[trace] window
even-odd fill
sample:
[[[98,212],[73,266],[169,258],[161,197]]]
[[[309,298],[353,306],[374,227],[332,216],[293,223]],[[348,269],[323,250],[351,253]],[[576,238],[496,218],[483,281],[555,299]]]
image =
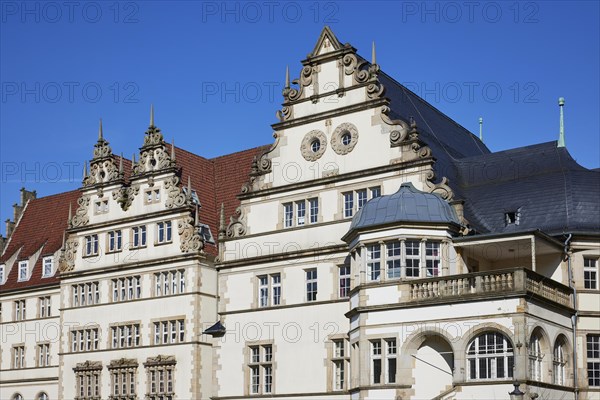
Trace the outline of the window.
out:
[[[249,349],[249,358],[248,362],[249,374],[249,388],[251,394],[268,394],[273,392],[273,349],[271,344],[264,345],[250,346]]]
[[[394,242],[391,242],[386,245],[387,249],[387,261],[386,259],[387,267],[387,279],[400,278],[401,276],[401,244],[398,240]]]
[[[346,349],[347,345],[347,339],[332,339],[332,357],[333,389],[336,390],[345,390],[347,387],[347,376],[349,368],[349,355]]]
[[[559,385],[565,385],[566,381],[566,367],[567,361],[565,351],[565,347],[566,341],[562,338],[558,338],[554,346],[553,357],[553,383]]]
[[[397,352],[396,339],[385,339],[386,347],[386,360],[387,364],[386,377],[386,383],[396,383],[397,359]]]
[[[382,371],[382,361],[381,344],[381,340],[371,341],[371,347],[372,379],[372,384],[380,384],[382,381],[381,377]]]
[[[412,240],[405,241],[406,257],[406,277],[419,277],[420,273],[420,242]]]
[[[51,257],[44,257],[43,260],[43,270],[42,277],[49,277],[53,275],[53,258]]]
[[[317,198],[312,198],[308,200],[302,200],[283,204],[283,209],[284,227],[302,226],[310,223],[310,224],[318,222],[318,217],[319,207]],[[307,216],[307,201],[309,206],[308,213],[308,219]]]
[[[258,301],[259,307],[265,307],[279,305],[281,304],[281,274],[272,274],[270,275],[265,275],[257,277],[258,279]],[[272,293],[271,297],[268,293]]]
[[[85,236],[85,256],[90,256],[97,255],[98,253],[99,248],[98,243],[98,234],[93,234],[95,235],[91,235]]]
[[[114,230],[116,231],[112,231],[108,232],[108,251],[110,252],[114,252],[121,251],[122,249],[122,231],[120,230]]]
[[[121,325],[111,326],[110,330],[111,334],[111,348],[115,349],[118,348],[123,348],[136,347],[140,346],[140,324],[125,324]]]
[[[317,269],[310,269],[305,271],[306,273],[306,297],[307,301],[317,301]]]
[[[18,369],[25,368],[25,349],[24,345],[18,345],[20,346],[15,346],[12,348],[13,356],[13,361],[12,368],[14,369]]]
[[[584,289],[598,289],[598,259],[584,258]]]
[[[153,189],[149,190],[146,190],[145,193],[144,199],[146,204],[156,203],[160,202],[160,189]]]
[[[343,265],[338,268],[339,282],[339,294],[340,298],[347,297],[349,296],[350,288],[350,271],[351,269],[349,265]]]
[[[175,319],[171,320],[161,321],[154,323],[154,345],[166,344],[179,343],[184,342],[185,338],[185,321],[182,319]]]
[[[185,293],[185,270],[176,270],[160,272],[154,274],[155,292],[155,296],[164,296],[168,295],[175,294]]]
[[[89,305],[97,304],[100,302],[99,283],[97,282],[87,282],[89,283],[84,283],[72,285],[72,307],[79,307]]]
[[[513,378],[514,357],[512,344],[503,334],[488,332],[478,336],[472,341],[468,347],[467,355],[468,369],[468,379],[473,380],[483,380]]]
[[[103,199],[95,202],[95,213],[98,214],[103,214],[108,212],[108,201],[107,199]]]
[[[528,350],[529,362],[529,367],[530,379],[538,381],[541,381],[542,377],[542,364],[543,356],[541,349],[540,338],[539,334],[534,333],[531,337]]]
[[[4,284],[5,276],[5,264],[0,264],[0,285]]]
[[[368,200],[378,197],[380,197],[381,193],[380,187],[374,187],[367,189],[359,189],[359,190],[342,193],[343,201],[344,217],[347,218],[351,217],[366,204]]]
[[[373,384],[390,383],[396,383],[397,359],[397,345],[395,337],[381,340],[379,339],[371,341],[371,380]]]
[[[312,198],[308,200],[310,209],[309,208],[310,218],[310,223],[317,223],[318,221],[319,207],[318,198]]]
[[[39,315],[40,318],[50,317],[51,315],[51,297],[49,296],[44,296],[46,297],[41,297],[38,299]]]
[[[73,369],[75,373],[76,391],[76,398],[79,400],[85,400],[100,399],[101,376],[102,366],[101,362],[93,362],[87,361],[83,363],[77,364],[75,368]]]
[[[39,344],[37,347],[37,366],[40,367],[45,367],[50,366],[50,346],[47,342],[43,344]]]
[[[114,279],[112,281],[112,301],[114,302],[137,299],[141,297],[141,276],[134,276],[132,277],[126,277]]]
[[[158,356],[154,358],[148,358],[147,362],[144,365],[146,369],[148,389],[145,399],[150,400],[171,400],[175,398],[174,387],[174,372],[176,364],[175,357],[173,356]]]
[[[137,248],[146,246],[146,226],[140,226],[136,227],[132,227],[132,244],[131,248]]]
[[[112,400],[128,400],[136,397],[136,380],[138,363],[134,360],[130,359],[122,359],[117,361],[112,361],[107,368],[110,375],[111,395],[109,398]]]
[[[374,244],[366,247],[367,255],[367,277],[369,281],[377,281],[380,279],[381,265],[381,244]]]
[[[425,255],[426,271],[427,277],[438,277],[440,270],[440,259],[441,261],[440,252],[440,242],[429,242],[428,240],[425,244]]]
[[[21,321],[26,319],[26,300],[18,300],[14,302],[15,312],[15,316],[14,320],[17,321]]]
[[[161,222],[157,223],[157,243],[161,244],[164,243],[168,243],[172,241],[172,225],[171,221],[167,221],[165,222]]]
[[[588,334],[586,343],[587,351],[587,365],[588,385],[591,387],[600,387],[600,334]]]
[[[19,269],[18,280],[19,281],[24,281],[28,279],[28,261],[20,261],[18,264]]]
[[[99,349],[99,328],[90,328],[88,329],[76,329],[71,331],[71,352],[85,352]]]

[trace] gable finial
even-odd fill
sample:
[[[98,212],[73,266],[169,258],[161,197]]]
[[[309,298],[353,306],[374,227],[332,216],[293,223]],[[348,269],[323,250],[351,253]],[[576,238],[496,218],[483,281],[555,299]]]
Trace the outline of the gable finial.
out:
[[[83,178],[83,179],[87,178],[88,174],[87,169],[87,161],[88,160],[84,161]]]
[[[289,67],[290,66],[286,66],[286,72],[285,85],[285,89],[289,89],[290,87]]]
[[[153,104],[151,104],[150,111],[150,126],[154,126],[154,111]]]
[[[100,117],[99,124],[98,139],[99,141],[103,139],[103,131],[102,120]]]
[[[69,201],[68,217],[68,222],[70,222],[72,218],[72,203],[70,202]]]
[[[195,211],[195,217],[194,226],[198,227],[199,225],[199,211],[198,204],[196,204]]]
[[[224,232],[226,228],[225,225],[225,207],[223,201],[221,204],[220,213],[219,228],[219,232]]]
[[[123,153],[121,153],[119,163],[119,174],[123,175]]]
[[[483,143],[482,128],[483,122],[483,118],[481,117],[479,117],[479,138]]]
[[[560,122],[559,135],[559,139],[557,145],[557,147],[564,147],[566,146],[565,141],[564,122],[564,118],[563,109],[565,103],[565,99],[561,96],[558,100],[558,102],[560,110]]]
[[[191,177],[192,176],[188,175],[187,190],[187,196],[190,200],[192,197],[192,192],[191,181]]]
[[[132,160],[132,169],[133,169],[136,163],[136,157],[135,153],[133,153]]]
[[[171,161],[175,161],[175,153],[174,138],[172,138],[171,149]]]
[[[373,65],[376,64],[376,52],[375,41],[373,41],[372,44],[372,62],[371,62]]]

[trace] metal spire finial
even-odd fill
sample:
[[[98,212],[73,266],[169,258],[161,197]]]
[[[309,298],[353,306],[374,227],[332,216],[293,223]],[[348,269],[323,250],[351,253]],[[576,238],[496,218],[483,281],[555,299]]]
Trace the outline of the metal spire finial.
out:
[[[479,117],[479,138],[483,143],[482,128],[483,122],[483,118],[481,117]]]
[[[372,44],[372,64],[376,64],[376,52],[375,41],[373,41]]]
[[[121,153],[119,163],[119,174],[123,174],[123,153]]]
[[[98,139],[99,141],[103,139],[103,131],[102,120],[100,117],[99,124]]]
[[[559,138],[557,146],[558,147],[564,147],[566,146],[565,142],[564,121],[564,117],[563,108],[565,103],[565,99],[562,97],[558,98],[558,102],[560,110],[560,119]]]
[[[289,67],[290,66],[286,66],[286,72],[285,85],[285,89],[289,89],[290,87]]]
[[[198,204],[196,204],[195,217],[194,226],[198,227],[199,225],[199,211]]]
[[[153,104],[151,104],[150,111],[150,126],[154,126],[154,111]]]
[[[174,138],[172,139],[171,148],[171,161],[175,161],[175,153]]]
[[[88,160],[84,161],[83,178],[83,179],[87,178],[88,174],[87,169],[87,161]]]

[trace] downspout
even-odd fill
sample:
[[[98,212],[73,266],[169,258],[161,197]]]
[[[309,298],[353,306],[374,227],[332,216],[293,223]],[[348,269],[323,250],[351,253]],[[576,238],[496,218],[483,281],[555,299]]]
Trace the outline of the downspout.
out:
[[[573,234],[569,234],[564,244],[564,253],[567,258],[569,286],[573,291],[573,305],[574,313],[571,317],[573,344],[573,366],[574,388],[574,399],[578,400],[579,397],[577,361],[577,323],[578,319],[577,300],[577,291],[573,279],[573,275],[571,259],[571,253],[569,244]]]

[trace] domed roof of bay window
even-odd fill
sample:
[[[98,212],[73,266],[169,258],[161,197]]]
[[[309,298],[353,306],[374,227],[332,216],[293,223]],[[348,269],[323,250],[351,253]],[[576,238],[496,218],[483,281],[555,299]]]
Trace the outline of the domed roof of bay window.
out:
[[[403,183],[396,193],[372,199],[365,204],[353,218],[348,234],[356,230],[384,225],[392,225],[396,223],[407,222],[442,224],[461,224],[453,208],[438,194],[419,191],[410,183]]]

